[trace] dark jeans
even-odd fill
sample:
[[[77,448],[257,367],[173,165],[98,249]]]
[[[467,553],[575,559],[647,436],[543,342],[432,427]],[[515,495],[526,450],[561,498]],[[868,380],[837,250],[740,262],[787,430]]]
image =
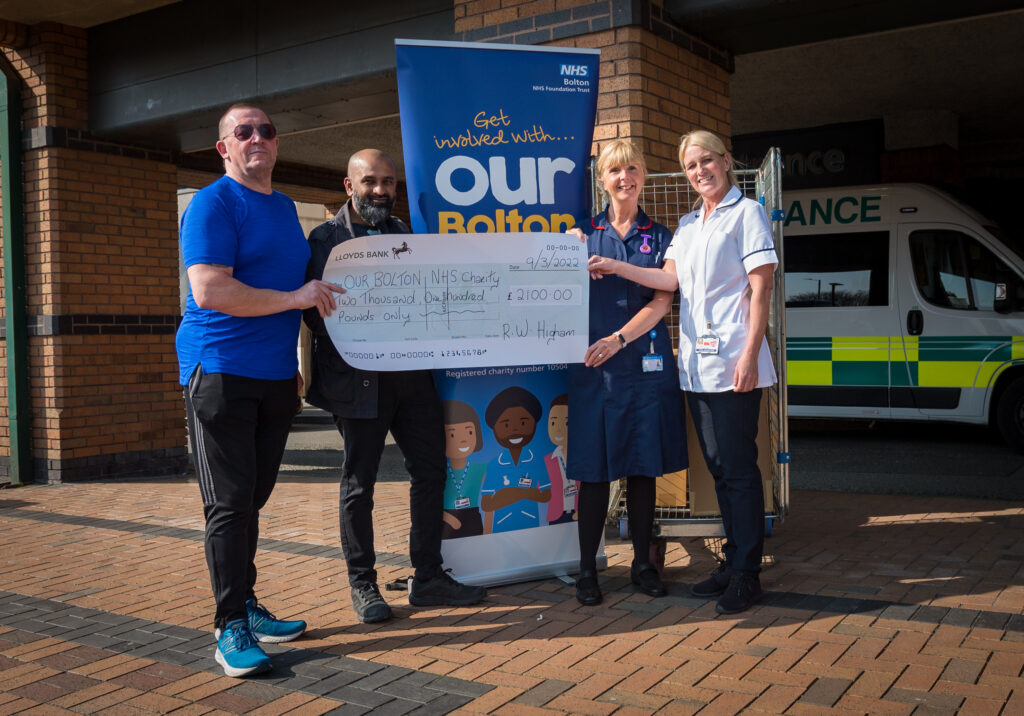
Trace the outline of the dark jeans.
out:
[[[214,627],[221,629],[229,622],[246,617],[245,601],[253,597],[257,574],[254,561],[259,534],[259,511],[266,503],[274,487],[296,405],[296,379],[262,380],[221,373],[204,374],[200,365],[194,372],[184,393],[190,440],[206,519],[205,552],[216,604]]]
[[[442,564],[441,541],[445,468],[443,415],[439,398],[430,373],[423,371],[379,373],[378,416],[373,419],[334,418],[344,441],[345,451],[339,498],[339,519],[342,548],[347,563],[349,583],[376,582],[373,526],[374,488],[387,433],[391,432],[402,453],[410,476],[410,558],[418,579],[428,579],[437,573]]]
[[[715,487],[726,537],[724,552],[727,564],[735,571],[759,573],[764,543],[764,514],[765,508],[762,478],[757,462],[757,436],[762,388],[750,392],[686,393],[687,401],[706,463],[715,481]]]

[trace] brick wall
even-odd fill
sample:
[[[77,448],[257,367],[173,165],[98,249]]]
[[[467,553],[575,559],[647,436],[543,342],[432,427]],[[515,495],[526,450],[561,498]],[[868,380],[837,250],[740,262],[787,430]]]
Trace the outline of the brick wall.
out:
[[[595,128],[595,154],[602,141],[617,138],[632,138],[646,154],[650,172],[679,172],[677,152],[680,136],[696,128],[713,131],[728,140],[731,133],[728,96],[729,76],[726,70],[642,28],[629,27],[615,30],[611,39],[604,33],[586,39],[603,43],[591,45],[602,50],[597,124]]]
[[[85,31],[57,25],[32,26],[25,46],[3,52],[22,79],[27,307],[28,314],[32,449],[36,481],[54,482],[112,476],[177,474],[186,468],[184,413],[177,380],[174,333],[178,316],[178,286],[176,170],[168,154],[101,141],[88,134]],[[0,458],[9,452],[6,411],[0,421]]]
[[[643,150],[651,172],[679,172],[677,151],[680,135],[697,128],[712,130],[729,142],[730,131],[729,76],[733,68],[732,56],[683,31],[669,20],[658,0],[455,0],[455,31],[459,40],[566,46],[601,50],[598,110],[592,153],[596,155],[605,141],[617,138],[630,138]]]
[[[45,126],[57,126],[82,130],[86,129],[88,116],[86,31],[52,23],[43,23],[30,28],[26,44],[14,50],[5,49],[4,54],[24,80],[22,98],[24,108],[23,123],[26,129]]]

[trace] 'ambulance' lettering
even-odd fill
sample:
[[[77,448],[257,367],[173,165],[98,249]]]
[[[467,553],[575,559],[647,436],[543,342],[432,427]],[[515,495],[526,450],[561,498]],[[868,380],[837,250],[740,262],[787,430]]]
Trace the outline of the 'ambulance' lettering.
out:
[[[810,199],[806,208],[800,200],[793,201],[787,210],[784,226],[788,227],[792,224],[802,226],[827,226],[833,224],[869,223],[881,221],[881,196],[844,196],[837,199]]]

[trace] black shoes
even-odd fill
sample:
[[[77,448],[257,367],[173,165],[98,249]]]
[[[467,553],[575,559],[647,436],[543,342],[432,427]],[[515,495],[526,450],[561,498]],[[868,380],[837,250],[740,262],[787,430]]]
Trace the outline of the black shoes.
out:
[[[388,620],[392,615],[391,608],[382,597],[376,584],[371,582],[359,582],[351,586],[351,594],[353,607],[360,622],[365,623],[374,623]]]
[[[745,611],[761,599],[763,595],[758,575],[754,573],[734,572],[731,577],[727,586],[716,604],[716,611],[721,614],[733,614]]]
[[[718,566],[707,579],[692,585],[690,591],[693,596],[703,598],[708,598],[720,596],[726,589],[730,581],[732,574],[732,570],[724,562],[720,562]]]
[[[409,603],[416,606],[466,606],[478,603],[486,597],[486,590],[482,587],[465,585],[455,580],[446,572],[441,572],[426,581],[413,578],[409,594]],[[392,617],[392,610],[380,593],[376,583],[360,582],[352,586],[351,593],[354,610],[360,622],[373,623],[384,621]]]
[[[467,606],[476,604],[486,598],[486,591],[483,587],[466,585],[452,578],[447,571],[439,572],[432,578],[425,580],[413,578],[408,598],[411,605],[418,606]]]
[[[634,563],[631,568],[631,582],[638,587],[641,592],[652,597],[661,597],[667,594],[666,589],[655,567],[650,563],[640,564]]]
[[[655,567],[648,563],[643,564],[634,564],[631,569],[631,580],[641,592],[653,597],[665,596],[667,592]],[[604,600],[600,589],[596,572],[592,570],[582,570],[576,581],[576,597],[580,604],[587,606],[599,605]]]
[[[576,581],[576,597],[579,603],[585,606],[592,606],[600,604],[603,598],[599,585],[596,572],[592,570],[582,570]]]
[[[763,595],[758,575],[754,573],[742,572],[735,572],[723,563],[718,566],[709,578],[691,586],[691,593],[695,596],[703,598],[720,596],[716,605],[716,611],[721,614],[734,614],[745,611],[762,599]],[[631,582],[643,593],[653,597],[661,597],[666,595],[667,591],[655,567],[650,563],[634,564],[631,569]],[[576,581],[576,597],[579,603],[586,606],[593,606],[601,603],[603,599],[595,570],[582,570]]]

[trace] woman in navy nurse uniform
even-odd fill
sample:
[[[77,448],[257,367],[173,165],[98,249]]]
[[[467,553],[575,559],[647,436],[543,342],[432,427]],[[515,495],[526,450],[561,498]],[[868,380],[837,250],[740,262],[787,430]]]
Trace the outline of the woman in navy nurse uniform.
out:
[[[586,606],[602,602],[596,571],[596,556],[606,521],[611,480],[627,477],[627,514],[631,530],[634,555],[630,577],[642,592],[654,597],[665,595],[665,588],[649,557],[655,505],[655,477],[687,467],[681,394],[668,333],[663,318],[671,306],[672,291],[653,290],[612,274],[590,282],[590,344],[582,363],[569,366],[569,443],[585,447],[570,454],[567,470],[569,479],[579,481],[578,526],[580,549],[580,573],[576,586],[576,598]],[[647,173],[643,156],[631,142],[616,139],[602,149],[596,167],[609,202],[607,209],[582,227],[590,256],[603,256],[645,268],[661,268],[672,236],[667,228],[652,221],[639,207],[639,196]]]

